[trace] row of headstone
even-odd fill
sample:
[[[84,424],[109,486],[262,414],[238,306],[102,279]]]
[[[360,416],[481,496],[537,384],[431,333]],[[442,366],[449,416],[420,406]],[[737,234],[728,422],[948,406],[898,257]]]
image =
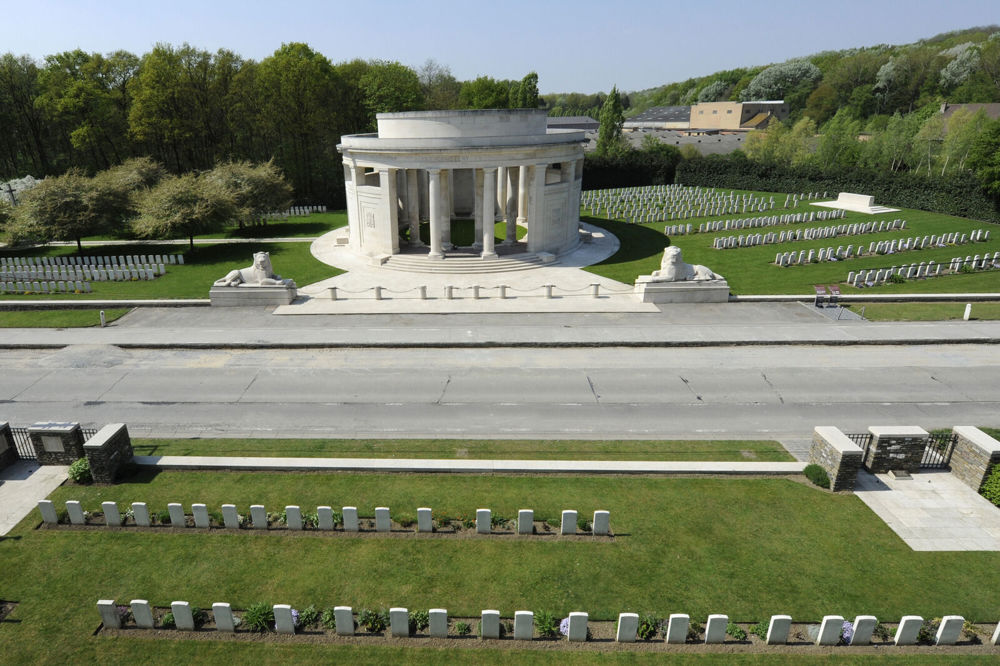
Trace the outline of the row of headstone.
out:
[[[976,230],[969,234],[955,232],[939,236],[935,235],[902,239],[886,240],[869,243],[869,253],[886,255],[904,251],[937,247],[945,247],[949,245],[963,245],[972,242],[983,242],[988,241],[990,232],[986,230]]]
[[[92,293],[90,281],[76,281],[72,282],[66,281],[34,281],[30,282],[20,281],[5,281],[0,275],[0,294],[59,294]]]
[[[991,254],[968,256],[964,258],[956,257],[949,261],[946,274],[944,264],[938,264],[932,261],[887,268],[852,271],[848,273],[847,282],[858,288],[878,286],[889,282],[894,276],[905,279],[924,279],[949,274],[959,273],[964,267],[974,270],[987,270],[1000,269],[1000,250]]]
[[[801,201],[809,201],[822,199],[826,199],[828,195],[825,190],[821,195],[819,192],[799,194],[791,194],[787,195],[784,205],[784,208],[796,207]]]
[[[610,534],[609,511],[599,510],[593,513],[592,532],[595,536],[606,536]],[[357,508],[344,506],[342,510],[342,523],[345,532],[360,532],[360,523]],[[242,521],[235,504],[223,504],[221,508],[225,529],[239,529]],[[250,524],[253,529],[268,529],[268,515],[264,505],[250,505]],[[285,506],[286,524],[290,530],[304,530],[304,525],[301,507],[296,505]],[[534,511],[529,509],[523,509],[518,511],[517,534],[534,534]],[[561,515],[560,535],[576,535],[578,512],[574,510],[564,510]],[[210,527],[210,517],[206,504],[196,503],[191,506],[194,527],[206,529]],[[144,527],[151,526],[150,512],[145,502],[133,502],[130,507],[137,526]],[[122,517],[116,502],[102,502],[107,527],[118,527],[122,525]],[[317,527],[321,530],[334,530],[333,508],[329,506],[318,506],[317,511]],[[478,509],[476,513],[476,532],[482,534],[490,534],[492,530],[492,513],[490,509]],[[187,527],[187,517],[181,503],[167,503],[171,526]],[[389,532],[391,528],[390,512],[388,507],[375,507],[375,532]],[[417,532],[433,532],[432,508],[421,507],[417,509]],[[85,524],[86,517],[79,501],[71,500],[66,502],[67,514],[71,524]],[[50,500],[41,500],[38,504],[44,523],[57,523],[58,519],[54,505]]]
[[[825,210],[783,214],[750,218],[712,221],[699,224],[698,233],[711,233],[720,231],[750,229],[801,223],[809,223],[817,221],[826,221],[843,218],[846,212],[842,210]]]
[[[591,214],[601,214],[635,223],[644,223],[706,216],[765,211],[774,208],[775,202],[773,197],[765,198],[746,193],[724,192],[698,187],[686,187],[673,184],[668,185],[584,191],[581,195],[581,205],[590,209]]]
[[[693,233],[693,224],[687,224],[685,225],[666,225],[664,231],[667,236],[686,235]]]
[[[119,267],[123,268],[141,265],[166,264],[184,264],[184,254],[164,254],[158,255],[102,256],[76,256],[38,257],[26,256],[0,257],[0,267],[11,266],[66,266]]]
[[[287,210],[287,214],[290,216],[307,216],[316,213],[323,213],[327,212],[327,207],[324,205],[308,205],[306,206],[293,206]]]
[[[12,280],[23,279],[27,280],[44,279],[49,280],[53,279],[99,281],[119,281],[152,280],[167,272],[164,264],[111,267],[71,266],[22,268],[14,270],[8,270],[0,267],[0,280]]]
[[[823,617],[814,642],[820,646],[838,645],[843,637],[850,646],[869,645],[878,623],[876,616],[859,615],[851,622],[846,622],[844,616],[828,615]],[[934,637],[934,644],[938,646],[956,645],[966,622],[963,616],[948,615],[942,618]],[[892,642],[898,646],[915,645],[924,622],[921,616],[907,615],[900,619]],[[679,613],[670,615],[666,623],[665,644],[686,644],[691,616]],[[770,618],[765,641],[768,645],[787,645],[792,622],[789,615],[775,615]],[[730,617],[723,614],[708,615],[704,631],[704,644],[721,644],[725,642]],[[615,641],[621,643],[634,643],[637,639],[639,616],[635,613],[619,613]],[[212,603],[212,610],[216,631],[233,634],[238,624],[229,603]],[[296,634],[297,620],[291,605],[277,603],[273,608],[276,633]],[[389,609],[389,633],[393,638],[411,637],[408,608],[394,607]],[[589,614],[584,612],[571,612],[568,617],[567,639],[571,642],[587,641]],[[153,609],[147,600],[131,600],[129,608],[138,629],[155,629]],[[482,610],[480,618],[480,637],[486,639],[501,639],[501,619],[499,610]],[[97,605],[103,626],[110,629],[121,629],[123,614],[114,600],[98,600]],[[183,631],[194,631],[196,627],[191,605],[184,601],[173,601],[171,607],[176,629]],[[353,608],[349,606],[334,606],[334,616],[337,636],[352,636],[356,634]],[[534,639],[534,615],[532,611],[515,611],[513,639],[527,641]],[[431,638],[448,638],[448,614],[446,609],[428,609],[428,633]],[[1000,623],[991,637],[991,645],[1000,645]]]
[[[842,225],[791,230],[752,235],[743,240],[744,236],[717,237],[713,242],[713,249],[724,249],[791,242],[831,238],[905,229],[906,222],[902,220],[895,220],[890,222]],[[754,225],[746,225],[752,228]]]

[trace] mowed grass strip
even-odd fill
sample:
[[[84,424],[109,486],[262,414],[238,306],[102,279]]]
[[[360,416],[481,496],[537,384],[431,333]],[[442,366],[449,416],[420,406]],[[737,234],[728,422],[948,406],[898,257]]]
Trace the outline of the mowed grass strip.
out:
[[[819,212],[823,209],[801,202],[796,208],[776,209],[762,213],[714,216],[641,224],[631,224],[607,218],[604,213],[596,216],[581,208],[581,220],[605,228],[619,238],[622,246],[615,255],[585,270],[622,282],[633,283],[636,277],[658,270],[663,248],[670,244],[681,247],[686,263],[703,264],[725,277],[734,294],[811,294],[813,284],[839,284],[844,293],[957,293],[998,291],[1000,271],[987,271],[916,280],[860,290],[846,284],[848,272],[932,261],[946,263],[954,258],[1000,251],[1000,239],[994,224],[909,208],[882,215],[870,215],[848,212],[844,219],[667,237],[664,233],[665,226],[691,223],[695,228],[703,222],[769,216],[795,212]],[[786,267],[773,265],[777,253],[851,245],[868,247],[871,242],[937,235],[953,232],[968,233],[976,229],[991,230],[991,239],[986,242],[902,252],[891,255],[871,255],[847,260]],[[764,234],[893,219],[907,220],[906,230],[719,250],[711,248],[715,238],[759,233]],[[774,197],[779,207],[784,201],[784,194],[758,193]]]
[[[762,620],[775,613],[789,613],[798,621],[817,621],[824,615],[870,613],[890,622],[910,613],[933,617],[955,612],[975,621],[997,621],[994,588],[985,584],[1000,565],[999,553],[971,552],[927,553],[912,551],[855,496],[831,494],[788,479],[304,474],[175,472],[143,472],[116,486],[61,486],[50,497],[59,504],[74,498],[93,511],[102,501],[145,502],[156,512],[171,502],[205,502],[212,511],[231,501],[244,513],[253,502],[278,512],[286,505],[355,505],[367,516],[377,505],[412,514],[421,505],[456,516],[489,506],[497,515],[514,516],[519,508],[534,508],[538,517],[553,517],[570,507],[587,516],[595,509],[610,510],[614,541],[561,540],[557,537],[389,538],[316,537],[164,528],[155,532],[33,529],[40,519],[36,510],[0,543],[6,572],[3,597],[20,603],[11,621],[0,627],[0,647],[9,663],[164,661],[184,656],[206,662],[343,658],[359,661],[544,661],[545,653],[461,651],[451,652],[246,643],[92,638],[99,621],[94,605],[100,597],[124,602],[141,597],[160,607],[180,598],[202,608],[223,600],[240,610],[255,602],[355,606],[446,607],[452,616],[477,615],[484,608],[497,608],[507,618],[517,610],[588,611],[594,620],[612,620],[619,612],[688,613],[697,620],[719,611],[740,622]],[[557,658],[589,663],[592,656],[560,653]]]
[[[943,303],[921,303],[917,302],[897,303],[868,302],[866,303],[852,303],[846,306],[856,313],[864,312],[864,318],[875,321],[937,321],[963,319],[966,304],[953,302]],[[973,302],[970,320],[993,320],[1000,319],[1000,302]],[[1000,281],[1000,273],[995,276]],[[1000,291],[1000,283],[996,287]]]
[[[33,309],[31,310],[0,310],[0,328],[31,328],[35,327],[50,328],[90,327],[100,326],[100,310],[92,309],[44,310]],[[131,311],[126,308],[113,308],[104,310],[107,322],[112,322]]]
[[[394,440],[334,439],[133,439],[136,455],[311,457],[394,458],[581,460],[731,461],[760,462],[795,461],[779,442],[751,440],[690,441],[614,440],[470,440],[444,439]]]

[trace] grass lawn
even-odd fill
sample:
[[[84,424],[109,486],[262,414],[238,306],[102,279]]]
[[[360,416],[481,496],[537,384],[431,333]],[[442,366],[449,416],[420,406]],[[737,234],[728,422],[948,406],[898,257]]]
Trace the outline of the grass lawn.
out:
[[[91,282],[92,293],[73,296],[78,300],[95,299],[140,299],[207,298],[212,283],[234,269],[250,266],[253,253],[260,251],[270,252],[273,266],[279,275],[294,279],[300,287],[344,272],[322,263],[310,255],[310,243],[248,243],[230,244],[222,243],[209,245],[196,245],[193,250],[188,246],[169,246],[141,244],[122,246],[84,246],[84,255],[109,255],[160,254],[184,251],[185,265],[167,265],[167,274],[150,281],[122,282]],[[68,256],[77,254],[75,246],[50,246],[17,251],[7,251],[8,255],[27,256]],[[65,295],[32,294],[28,295],[5,295],[3,300],[17,300],[62,299]]]
[[[475,232],[475,221],[470,219],[456,219],[451,221],[450,226],[451,230],[450,234],[451,242],[457,247],[467,247],[479,240]],[[506,223],[500,222],[494,224],[494,235],[496,244],[503,242],[506,237]],[[429,245],[430,239],[429,223],[423,221],[420,225],[420,236],[423,243]],[[527,235],[527,229],[522,226],[517,228],[517,238],[522,239]]]
[[[812,284],[840,284],[843,293],[909,293],[986,292],[1000,290],[1000,272],[990,271],[919,280],[859,290],[845,283],[849,271],[931,261],[947,263],[952,257],[991,253],[1000,250],[1000,235],[995,225],[936,213],[907,209],[894,213],[873,216],[849,212],[843,220],[795,224],[750,230],[718,232],[668,238],[662,233],[668,224],[691,223],[696,227],[700,222],[782,214],[790,211],[782,209],[754,215],[709,216],[679,221],[631,224],[590,215],[588,210],[582,209],[581,220],[607,229],[621,240],[622,246],[618,253],[601,263],[586,269],[597,274],[627,283],[634,282],[636,276],[658,270],[663,248],[670,243],[682,248],[685,262],[703,264],[725,277],[734,294],[812,294]],[[868,246],[869,242],[940,234],[952,231],[967,233],[975,229],[991,229],[991,239],[984,243],[904,252],[889,256],[870,256],[842,261],[781,268],[772,264],[777,253],[851,244]],[[903,219],[908,222],[906,230],[725,250],[711,249],[715,237],[831,226],[882,219]],[[794,211],[817,211],[821,209],[802,202]],[[784,194],[773,194],[779,206],[784,200]]]
[[[92,309],[79,310],[74,308],[66,310],[0,310],[0,328],[29,328],[33,327],[52,328],[89,327],[99,326],[100,322],[99,314],[100,310]],[[130,311],[125,308],[105,309],[106,322],[112,322]]]
[[[846,306],[859,314],[864,307],[864,315],[867,319],[875,321],[930,321],[963,319],[966,304],[954,302],[944,303],[919,303],[915,302],[899,303],[879,303],[852,303]],[[971,320],[993,320],[1000,319],[1000,302],[973,302]]]
[[[347,211],[333,211],[325,213],[314,213],[307,216],[290,217],[286,220],[272,221],[263,226],[249,226],[242,229],[234,227],[218,233],[197,235],[196,239],[262,238],[317,237],[333,229],[347,225]],[[133,240],[141,242],[135,235],[129,233],[116,235],[97,235],[84,238],[85,241],[120,240]]]
[[[0,647],[7,663],[123,662],[181,660],[225,662],[350,659],[440,661],[459,659],[506,663],[552,659],[543,653],[398,651],[389,648],[358,651],[342,647],[224,642],[109,639],[90,635],[99,623],[95,600],[143,598],[160,607],[180,598],[203,608],[224,600],[241,610],[253,602],[365,606],[446,607],[453,616],[476,615],[484,608],[497,608],[507,618],[516,610],[588,611],[594,620],[611,620],[621,611],[690,613],[695,620],[722,611],[738,622],[759,620],[775,613],[788,613],[799,621],[817,621],[824,615],[870,613],[891,622],[908,613],[932,617],[954,612],[974,621],[997,621],[995,588],[988,584],[1000,564],[1000,552],[913,552],[854,495],[835,495],[788,479],[752,479],[340,474],[296,474],[145,471],[116,486],[60,487],[50,497],[58,503],[78,498],[88,510],[98,509],[100,501],[144,501],[156,512],[170,502],[205,502],[211,510],[232,501],[245,513],[252,502],[277,511],[286,504],[356,506],[369,517],[377,505],[411,513],[421,505],[456,516],[486,506],[505,517],[531,506],[540,518],[557,516],[563,508],[610,510],[615,541],[561,540],[557,538],[300,538],[247,531],[169,532],[35,530],[40,519],[36,510],[0,542],[6,575],[1,596],[21,603],[0,629]],[[570,655],[581,663],[615,656]]]
[[[518,440],[466,440],[444,439],[414,440],[306,439],[133,439],[136,455],[272,456],[315,457],[518,459],[662,460],[681,461],[795,461],[793,457],[776,441],[694,441]]]

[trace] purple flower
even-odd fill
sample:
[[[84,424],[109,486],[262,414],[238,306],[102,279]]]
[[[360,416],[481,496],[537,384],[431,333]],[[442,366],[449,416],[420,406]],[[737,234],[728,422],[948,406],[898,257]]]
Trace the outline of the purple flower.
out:
[[[568,636],[569,632],[570,620],[568,617],[563,619],[560,623],[559,630],[560,634],[564,636]]]
[[[844,644],[850,645],[854,633],[853,624],[848,621],[844,621],[841,634],[841,639]]]
[[[292,619],[294,628],[299,626],[299,611],[293,608],[291,611]]]

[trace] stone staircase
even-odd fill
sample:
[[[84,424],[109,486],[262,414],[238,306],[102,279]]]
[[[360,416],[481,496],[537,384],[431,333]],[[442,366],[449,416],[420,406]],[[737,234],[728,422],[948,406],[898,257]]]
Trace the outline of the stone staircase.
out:
[[[529,270],[552,264],[554,262],[545,263],[535,253],[526,253],[501,256],[495,259],[483,259],[477,254],[458,252],[450,252],[441,260],[431,260],[424,254],[397,254],[390,257],[382,264],[382,268],[405,272],[451,274],[482,274]]]

